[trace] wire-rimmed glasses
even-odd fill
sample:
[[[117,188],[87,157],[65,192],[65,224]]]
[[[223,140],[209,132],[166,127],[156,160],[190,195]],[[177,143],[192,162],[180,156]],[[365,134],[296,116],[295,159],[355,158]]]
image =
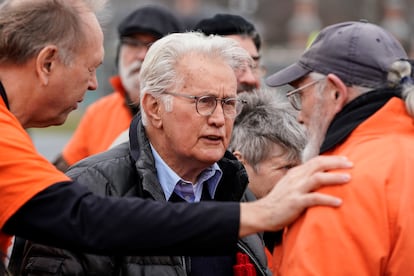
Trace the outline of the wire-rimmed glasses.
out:
[[[316,84],[321,81],[325,79],[325,77],[322,78],[317,80],[315,80],[300,87],[296,89],[289,91],[288,91],[286,95],[289,100],[291,104],[296,110],[300,111],[302,108],[301,93],[303,90],[304,89]]]
[[[209,116],[214,113],[217,106],[217,102],[220,102],[222,107],[224,116],[228,118],[235,118],[241,111],[243,105],[245,101],[240,100],[235,97],[223,98],[218,98],[214,96],[210,95],[200,96],[196,96],[179,93],[165,91],[164,94],[175,96],[182,97],[193,100],[195,103],[197,113],[202,116]]]
[[[144,42],[138,39],[129,37],[122,37],[120,40],[122,45],[123,44],[130,46],[139,50],[144,50],[142,49],[148,50],[149,48],[154,42]]]

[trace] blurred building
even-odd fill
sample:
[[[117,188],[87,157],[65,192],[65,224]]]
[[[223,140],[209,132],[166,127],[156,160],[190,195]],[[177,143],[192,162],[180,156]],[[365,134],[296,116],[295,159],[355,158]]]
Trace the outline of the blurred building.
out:
[[[414,0],[408,0],[272,0],[142,0],[125,0],[119,1],[111,0],[111,7],[112,17],[109,24],[105,30],[106,56],[103,68],[101,68],[101,85],[100,94],[111,91],[106,82],[107,75],[116,74],[116,69],[114,64],[117,39],[116,27],[120,20],[136,7],[148,4],[159,4],[164,5],[176,11],[184,20],[189,29],[201,18],[213,15],[218,12],[228,12],[242,15],[254,23],[261,34],[263,39],[263,62],[270,73],[290,63],[297,58],[305,48],[310,39],[322,28],[327,25],[343,21],[364,19],[382,26],[394,34],[403,44],[410,56],[414,58],[414,17],[409,15],[414,14]]]
[[[67,121],[63,126],[48,128],[44,130],[33,130],[34,141],[40,152],[49,158],[54,158],[69,138],[88,104],[113,90],[108,83],[108,77],[117,73],[115,58],[118,41],[117,26],[122,19],[139,6],[150,4],[159,4],[164,5],[177,12],[184,20],[189,29],[201,18],[209,17],[219,12],[227,12],[241,15],[253,22],[263,37],[262,60],[269,74],[295,61],[305,48],[310,39],[322,28],[327,25],[343,21],[364,19],[383,26],[395,35],[403,44],[413,59],[414,57],[414,15],[414,0],[273,0],[110,0],[108,24],[104,27],[105,39],[105,59],[103,65],[98,70],[98,77],[99,87],[97,92],[87,93],[85,99],[79,110],[72,112]],[[64,132],[64,136],[59,136],[58,132]]]

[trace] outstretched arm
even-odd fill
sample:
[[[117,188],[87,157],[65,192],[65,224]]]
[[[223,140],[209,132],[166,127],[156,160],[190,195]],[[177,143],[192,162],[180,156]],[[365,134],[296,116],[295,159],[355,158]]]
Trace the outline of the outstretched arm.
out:
[[[95,195],[83,186],[74,182],[66,182],[53,185],[38,194],[30,200],[11,217],[2,229],[5,233],[18,236],[42,244],[90,253],[108,255],[206,255],[231,253],[235,250],[238,237],[239,219],[240,210],[238,202],[225,203],[211,202],[190,204],[186,203],[166,203],[134,197],[103,197]]]
[[[31,199],[14,215],[7,222],[2,230],[6,233],[48,245],[99,254],[156,255],[203,255],[226,254],[234,251],[238,237],[262,231],[276,231],[289,224],[299,216],[305,208],[319,204],[335,206],[340,205],[340,200],[327,195],[311,192],[319,187],[325,185],[346,183],[349,179],[349,174],[331,173],[325,171],[336,168],[349,168],[352,164],[343,157],[318,157],[293,169],[280,181],[268,196],[252,203],[222,202],[205,202],[193,204],[181,203],[165,203],[137,198],[100,197],[93,194],[84,187],[74,182],[67,182],[55,184],[41,192]]]

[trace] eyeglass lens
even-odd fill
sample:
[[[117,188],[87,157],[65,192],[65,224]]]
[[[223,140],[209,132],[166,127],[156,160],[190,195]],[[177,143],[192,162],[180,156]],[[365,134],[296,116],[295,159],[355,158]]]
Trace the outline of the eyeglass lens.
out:
[[[129,37],[125,37],[121,39],[122,44],[126,44],[126,45],[140,49],[146,48],[147,49],[151,46],[153,42],[144,42],[138,39]]]
[[[222,106],[223,111],[225,116],[232,118],[236,116],[237,116],[238,106],[237,102],[239,102],[234,98],[220,99],[213,96],[203,96],[199,98],[198,98],[196,102],[196,107],[199,114],[203,116],[208,116],[212,114],[215,110],[217,106],[217,102],[220,101]]]
[[[323,78],[316,80],[304,85],[303,86],[288,92],[287,95],[288,98],[291,104],[296,110],[300,111],[302,108],[302,95],[303,89],[307,88],[316,84],[321,81],[325,79],[326,78]]]
[[[291,103],[292,106],[297,110],[301,110],[302,107],[301,102],[301,91],[298,91],[300,92],[290,95],[289,99]]]

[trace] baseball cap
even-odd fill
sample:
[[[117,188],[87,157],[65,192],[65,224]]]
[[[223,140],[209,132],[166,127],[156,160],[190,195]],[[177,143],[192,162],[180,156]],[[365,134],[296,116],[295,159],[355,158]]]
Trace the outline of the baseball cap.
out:
[[[228,35],[251,35],[256,47],[259,51],[261,45],[260,36],[256,31],[255,26],[251,23],[241,16],[232,14],[227,14],[219,13],[210,18],[206,18],[201,20],[195,25],[193,29],[201,32],[207,35],[219,35],[223,36]]]
[[[150,5],[137,9],[127,16],[118,26],[118,30],[120,37],[130,36],[137,33],[150,33],[159,38],[171,33],[182,32],[184,29],[182,22],[172,13],[167,9],[161,6],[155,5]]]
[[[403,47],[395,37],[377,25],[369,23],[366,21],[349,21],[328,26],[321,31],[307,50],[303,53],[298,62],[269,76],[265,81],[268,86],[281,86],[292,82],[300,78],[313,71],[326,75],[330,73],[336,74],[346,85],[356,85],[373,88],[386,83],[389,66],[395,61],[401,59],[406,59],[407,55]]]

